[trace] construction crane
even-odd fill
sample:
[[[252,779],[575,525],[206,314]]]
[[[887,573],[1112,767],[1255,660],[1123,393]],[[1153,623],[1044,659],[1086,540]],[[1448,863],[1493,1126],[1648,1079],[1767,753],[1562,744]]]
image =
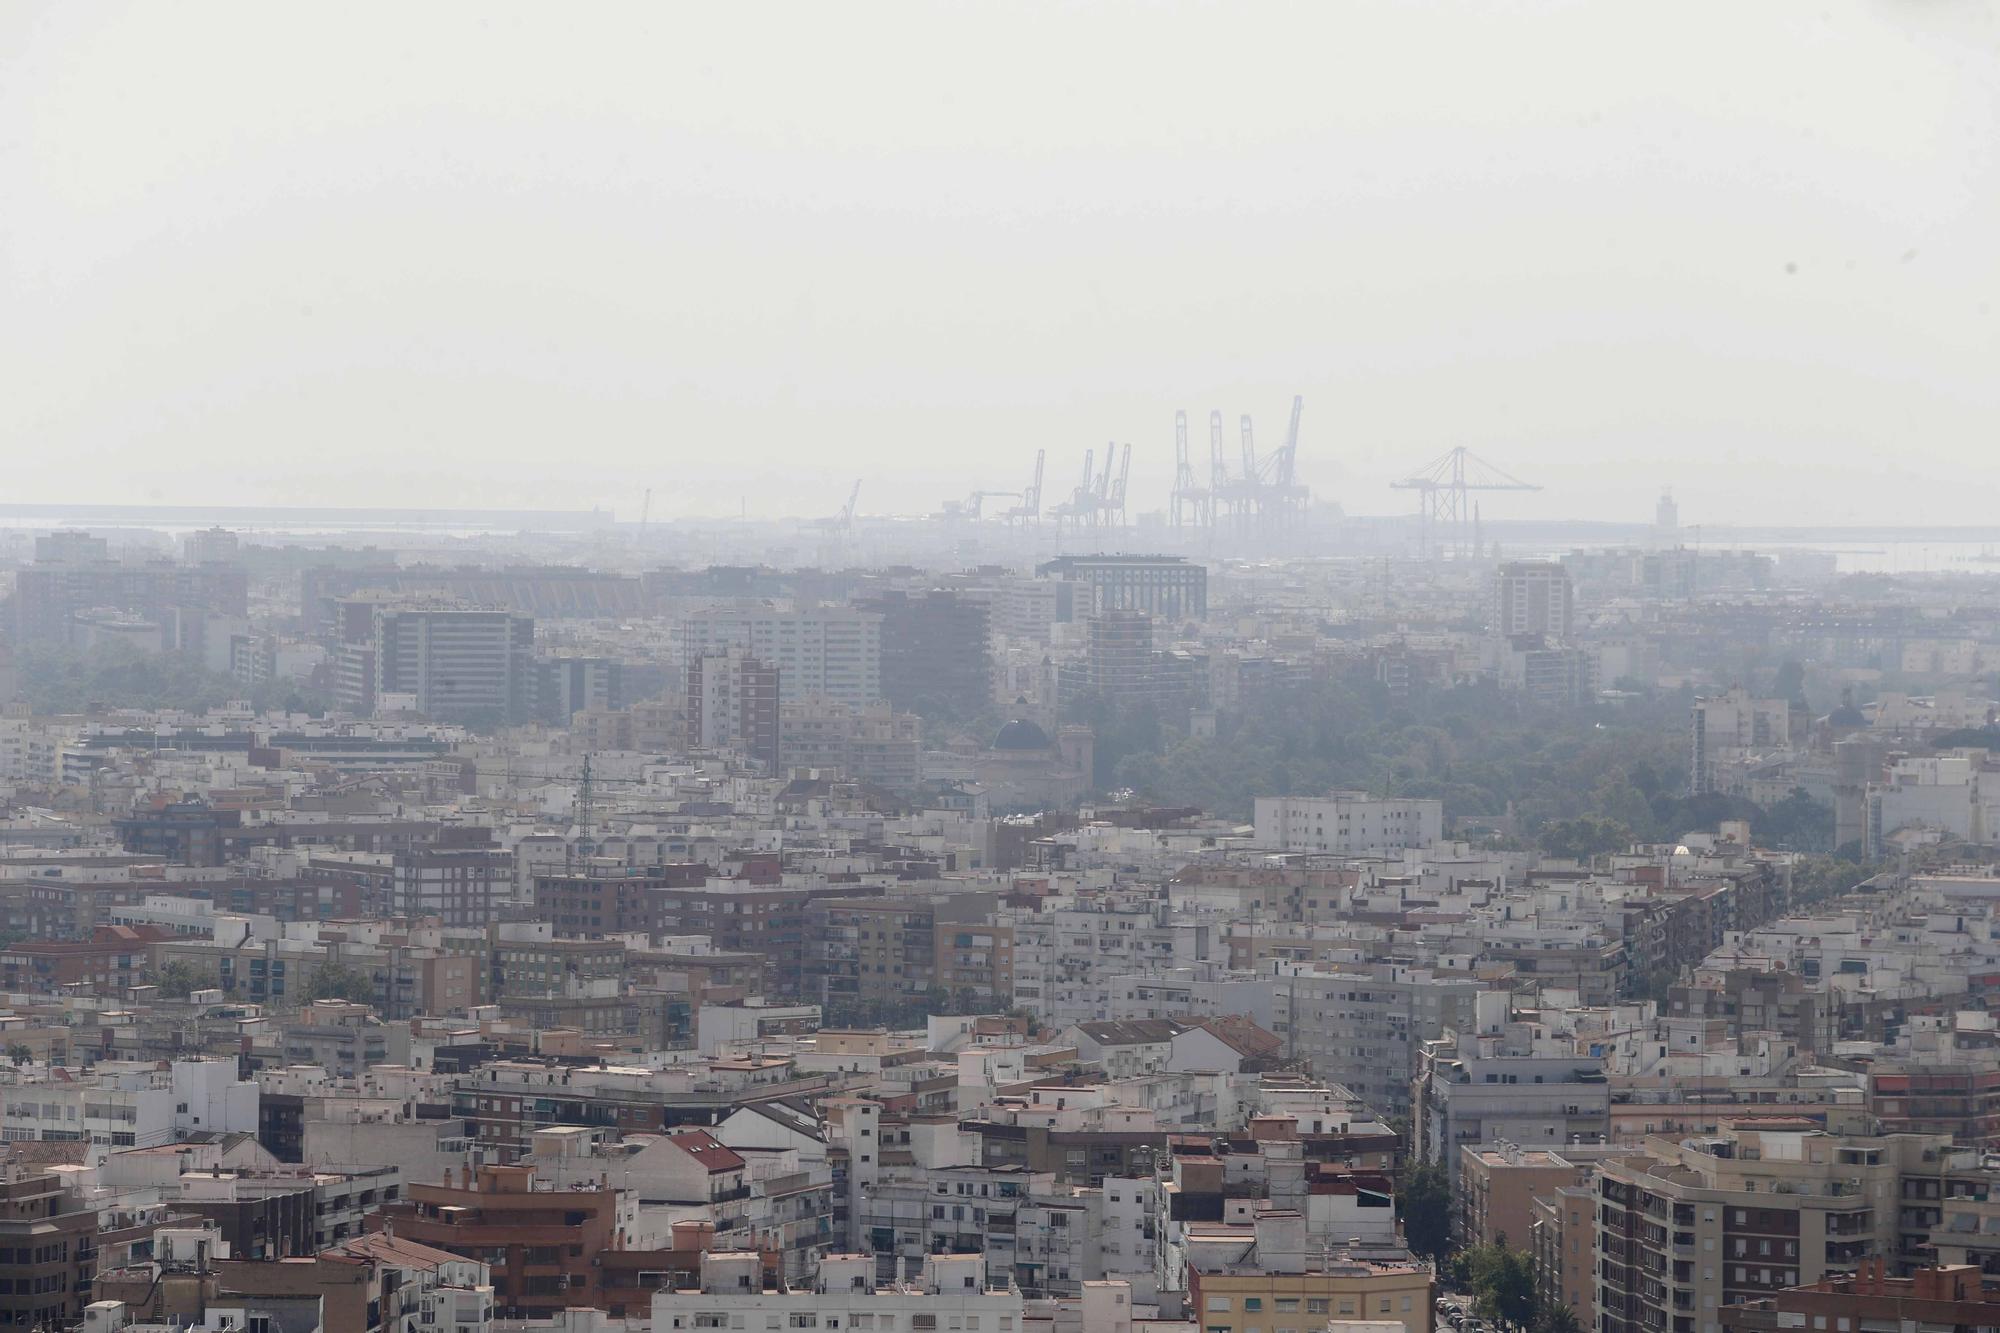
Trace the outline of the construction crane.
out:
[[[1302,395],[1295,395],[1284,445],[1260,465],[1260,518],[1266,523],[1290,524],[1302,520],[1309,501],[1309,490],[1296,481],[1296,459],[1302,411]]]
[[[1268,455],[1259,456],[1251,414],[1240,415],[1236,473],[1232,475],[1222,413],[1218,410],[1209,413],[1210,445],[1208,484],[1205,490],[1193,485],[1193,461],[1185,449],[1183,421],[1177,417],[1177,483],[1175,493],[1175,522],[1186,522],[1185,514],[1192,514],[1195,523],[1212,527],[1230,526],[1245,536],[1303,521],[1310,493],[1297,479],[1296,465],[1303,397],[1295,394],[1284,445]]]
[[[939,517],[946,519],[968,519],[976,522],[982,517],[984,500],[988,498],[1019,498],[1022,493],[991,490],[975,490],[964,500],[946,500]]]
[[[1219,526],[1225,516],[1233,515],[1238,511],[1237,493],[1229,473],[1223,415],[1219,410],[1212,410],[1209,417],[1210,437],[1210,481],[1207,515],[1210,526]]]
[[[1210,430],[1210,447],[1214,453],[1208,465],[1208,484],[1203,486],[1194,480],[1194,455],[1188,446],[1188,413],[1174,411],[1174,503],[1169,518],[1177,529],[1186,527],[1207,528],[1216,522],[1216,474],[1222,457],[1215,443],[1222,433],[1222,415],[1218,411],[1207,419]]]
[[[1059,534],[1067,527],[1081,526],[1085,521],[1094,519],[1096,508],[1094,491],[1095,467],[1095,449],[1086,449],[1083,462],[1083,479],[1068,499],[1052,507],[1050,513],[1056,520]]]
[[[1108,465],[1106,471],[1108,491],[1103,507],[1103,517],[1107,525],[1123,527],[1126,521],[1126,497],[1131,459],[1131,446],[1129,442],[1123,445],[1118,476],[1115,481],[1110,481],[1110,470]]]
[[[1409,476],[1391,483],[1392,488],[1417,492],[1421,555],[1428,558],[1440,543],[1447,543],[1454,556],[1463,558],[1467,550],[1467,531],[1474,517],[1469,493],[1475,491],[1540,491],[1540,485],[1524,482],[1459,445]]]
[[[1176,472],[1171,501],[1170,520],[1173,527],[1206,526],[1210,520],[1205,514],[1208,501],[1208,490],[1197,486],[1189,447],[1187,412],[1183,409],[1175,413]]]
[[[1038,449],[1032,480],[1029,486],[1021,495],[1021,503],[1008,509],[1003,517],[1010,523],[1039,523],[1041,512],[1041,500],[1046,453],[1046,449]]]
[[[1295,395],[1285,443],[1274,457],[1271,480],[1273,484],[1288,485],[1292,483],[1302,410],[1302,395]]]
[[[859,491],[862,484],[861,479],[855,479],[848,500],[838,515],[815,520],[814,526],[825,531],[835,532],[845,536],[852,536]]]

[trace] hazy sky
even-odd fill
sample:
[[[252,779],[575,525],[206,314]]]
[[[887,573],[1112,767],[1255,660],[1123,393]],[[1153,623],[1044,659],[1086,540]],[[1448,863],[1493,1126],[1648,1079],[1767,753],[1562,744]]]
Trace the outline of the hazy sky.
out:
[[[648,485],[656,513],[831,512],[863,475],[862,512],[920,511],[972,488],[1017,489],[1046,445],[1050,498],[1074,484],[1085,447],[1132,441],[1134,508],[1165,504],[1175,411],[1251,413],[1275,445],[1293,392],[1306,395],[1301,475],[1354,512],[1406,509],[1385,483],[1459,442],[1548,489],[1489,501],[1486,513],[1642,518],[1671,483],[1687,520],[2000,520],[2000,14],[1994,0],[1739,0],[1161,5],[12,3],[0,7],[0,496],[16,499],[609,506],[632,518]]]

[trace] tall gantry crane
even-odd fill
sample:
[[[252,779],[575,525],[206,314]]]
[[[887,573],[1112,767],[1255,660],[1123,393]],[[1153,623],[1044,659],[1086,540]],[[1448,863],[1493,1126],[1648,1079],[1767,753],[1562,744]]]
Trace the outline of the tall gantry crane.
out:
[[[1522,481],[1476,455],[1462,445],[1452,449],[1406,478],[1391,483],[1392,488],[1417,492],[1420,550],[1425,559],[1443,545],[1460,559],[1467,554],[1467,537],[1474,521],[1474,511],[1469,496],[1472,491],[1540,491],[1539,485]]]
[[[1086,449],[1083,461],[1083,479],[1067,499],[1051,507],[1050,514],[1056,521],[1059,535],[1067,527],[1071,528],[1084,525],[1086,521],[1094,521],[1096,508],[1094,486],[1096,473],[1094,449]]]
[[[1123,445],[1118,474],[1115,481],[1111,480],[1108,459],[1106,472],[1107,492],[1102,508],[1103,520],[1107,526],[1124,527],[1126,520],[1126,497],[1131,461],[1131,446],[1129,442]]]
[[[843,536],[852,536],[858,496],[862,484],[861,479],[855,479],[846,503],[837,515],[814,520],[814,526],[821,530],[836,533]]]
[[[1194,526],[1207,527],[1212,521],[1212,515],[1207,512],[1210,498],[1209,489],[1197,485],[1189,448],[1187,412],[1179,409],[1175,415],[1176,465],[1174,485],[1171,498],[1170,521],[1174,527]]]
[[[982,518],[984,502],[990,498],[1020,498],[1021,492],[1005,492],[994,490],[974,490],[963,500],[948,500],[944,502],[938,517],[947,521],[962,520],[978,521]]]
[[[1303,520],[1309,500],[1309,489],[1296,481],[1296,459],[1302,411],[1302,395],[1295,395],[1284,445],[1261,465],[1260,476],[1264,520],[1290,524]]]
[[[1003,516],[1009,523],[1039,523],[1041,515],[1041,505],[1046,449],[1038,449],[1031,483],[1021,495],[1021,503],[1009,508]]]

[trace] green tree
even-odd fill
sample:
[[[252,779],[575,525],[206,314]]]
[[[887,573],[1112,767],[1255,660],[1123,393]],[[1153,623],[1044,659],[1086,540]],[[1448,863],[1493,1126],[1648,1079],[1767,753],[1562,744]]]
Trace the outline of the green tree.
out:
[[[1625,825],[1606,818],[1586,816],[1574,819],[1559,821],[1544,828],[1537,839],[1542,849],[1547,855],[1586,861],[1598,855],[1626,849],[1634,840],[1632,830]]]
[[[1406,1244],[1415,1256],[1441,1264],[1450,1251],[1450,1187],[1444,1168],[1436,1163],[1422,1163],[1411,1169],[1396,1200],[1403,1224]]]
[[[1533,1333],[1583,1333],[1580,1322],[1571,1307],[1561,1302],[1555,1302],[1541,1307],[1537,1312],[1532,1328]]]
[[[1880,866],[1862,863],[1843,855],[1806,857],[1793,867],[1791,900],[1794,908],[1806,906],[1850,891],[1880,871]]]
[[[360,970],[344,964],[330,963],[316,969],[307,985],[304,998],[309,1001],[335,999],[371,1005],[376,999],[373,981]]]
[[[1784,850],[1824,853],[1832,849],[1834,830],[1834,813],[1831,807],[1816,800],[1802,788],[1796,788],[1782,800],[1769,806],[1763,820],[1752,825],[1760,842]]]
[[[159,969],[154,979],[160,997],[174,999],[186,998],[193,990],[202,986],[205,979],[193,965],[183,959],[172,959]]]
[[[1477,1247],[1468,1253],[1469,1287],[1475,1298],[1475,1309],[1480,1316],[1500,1326],[1517,1329],[1528,1329],[1536,1317],[1536,1299],[1531,1256],[1525,1251],[1509,1248],[1501,1237],[1497,1243]]]
[[[1627,974],[1626,989],[1628,998],[1639,1000],[1651,1000],[1658,1004],[1665,1004],[1670,988],[1679,982],[1679,974],[1676,968],[1663,967],[1642,972],[1635,972]]]
[[[128,644],[112,643],[81,651],[63,646],[35,645],[19,649],[16,659],[22,694],[36,713],[74,713],[96,706],[179,708],[197,712],[235,700],[247,700],[255,709],[280,708],[293,712],[324,713],[332,704],[327,693],[291,680],[272,680],[251,687],[225,673],[207,671],[198,659],[183,653],[145,653]]]
[[[18,1067],[29,1063],[33,1058],[33,1050],[25,1044],[16,1042],[9,1045],[6,1050],[6,1056],[9,1062]]]

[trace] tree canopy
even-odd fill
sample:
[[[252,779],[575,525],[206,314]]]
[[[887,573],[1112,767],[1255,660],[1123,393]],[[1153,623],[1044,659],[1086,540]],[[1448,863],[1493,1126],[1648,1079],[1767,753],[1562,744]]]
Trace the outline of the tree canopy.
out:
[[[1554,854],[1587,856],[1621,848],[1629,841],[1664,841],[1732,819],[1749,820],[1761,845],[1796,851],[1832,851],[1832,812],[1800,791],[1766,809],[1740,797],[1688,792],[1687,716],[1692,696],[1684,691],[1571,708],[1536,707],[1489,684],[1418,688],[1400,695],[1368,678],[1345,677],[1271,693],[1222,720],[1214,737],[1183,737],[1150,705],[1085,699],[1071,716],[1095,728],[1099,784],[1130,789],[1161,804],[1195,806],[1240,819],[1250,816],[1255,797],[1358,788],[1384,795],[1439,799],[1448,818],[1512,815],[1513,826]]]
[[[1416,1257],[1440,1263],[1449,1255],[1451,1244],[1450,1231],[1451,1203],[1449,1182],[1443,1167],[1434,1163],[1422,1163],[1410,1169],[1396,1200],[1404,1226],[1406,1244]]]

